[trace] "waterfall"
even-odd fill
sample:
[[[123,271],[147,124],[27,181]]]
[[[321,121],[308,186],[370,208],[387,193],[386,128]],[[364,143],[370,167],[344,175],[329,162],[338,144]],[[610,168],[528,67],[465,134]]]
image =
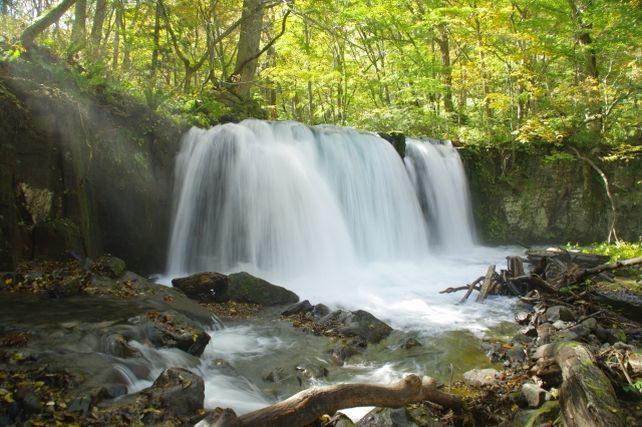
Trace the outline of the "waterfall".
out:
[[[325,274],[365,263],[426,258],[429,252],[429,237],[442,246],[472,244],[472,236],[466,184],[457,152],[450,146],[409,141],[406,165],[389,143],[378,136],[340,127],[324,125],[311,128],[295,122],[270,122],[247,120],[238,124],[220,125],[207,130],[193,128],[186,134],[176,163],[175,208],[168,262],[169,274],[180,274],[201,271],[229,271],[243,269],[267,277],[289,277],[306,274]]]
[[[461,160],[455,149],[449,141],[425,140],[407,139],[405,163],[415,188],[419,202],[428,224],[431,246],[448,251],[459,250],[474,245],[474,228],[467,181]]]

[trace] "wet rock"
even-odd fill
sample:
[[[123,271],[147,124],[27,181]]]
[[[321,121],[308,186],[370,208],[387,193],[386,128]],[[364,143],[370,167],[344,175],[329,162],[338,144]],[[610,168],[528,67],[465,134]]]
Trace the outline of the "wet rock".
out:
[[[550,322],[554,322],[558,320],[569,322],[574,322],[576,319],[574,314],[566,307],[561,305],[554,306],[550,307],[546,310],[545,317]]]
[[[547,401],[540,408],[531,410],[520,411],[516,413],[513,421],[515,426],[536,426],[545,425],[545,423],[552,423],[559,417],[560,411],[560,406],[558,401]]]
[[[323,304],[315,304],[311,312],[312,316],[316,319],[321,318],[329,314],[331,311],[328,306],[327,306]]]
[[[139,351],[130,346],[127,340],[121,335],[110,335],[104,339],[105,343],[105,352],[121,358],[125,358],[140,357],[141,355]]]
[[[420,426],[425,427],[445,427],[448,425],[439,420],[439,416],[432,413],[429,405],[415,404],[411,404],[406,407],[408,417],[411,421]]]
[[[343,341],[334,348],[331,353],[333,360],[339,364],[343,364],[345,360],[352,356],[356,354],[362,353],[367,347],[367,343],[363,338],[359,337],[355,337],[350,341]]]
[[[303,313],[307,313],[313,310],[313,306],[311,304],[308,300],[306,300],[293,304],[289,306],[283,311],[280,313],[284,316],[291,316],[295,314]]]
[[[95,414],[98,419],[108,423],[115,419],[126,420],[140,420],[144,424],[160,424],[179,420],[196,415],[202,409],[204,396],[204,384],[202,379],[188,370],[180,368],[169,368],[161,373],[152,386],[141,391],[110,402],[105,402],[100,405],[100,410]]]
[[[423,346],[421,343],[414,338],[408,338],[403,341],[401,347],[404,349],[408,350],[412,348],[417,347]]]
[[[527,326],[523,328],[521,328],[519,332],[523,335],[527,337],[533,337],[537,336],[537,330],[534,326],[530,325]]]
[[[284,383],[289,382],[296,379],[294,373],[284,368],[278,367],[265,372],[262,375],[262,379],[267,382],[271,383],[280,384]]]
[[[354,422],[347,416],[341,412],[337,412],[327,423],[323,423],[323,427],[355,427]]]
[[[238,376],[238,372],[236,370],[233,366],[223,359],[218,358],[212,361],[211,366],[216,369],[221,373],[225,375],[232,376]]]
[[[536,328],[537,334],[537,341],[538,345],[548,344],[551,340],[551,336],[558,332],[552,324],[541,324]]]
[[[487,369],[473,369],[464,373],[463,377],[465,382],[470,385],[476,387],[492,385],[496,383],[498,380],[499,371],[489,368]]]
[[[518,324],[522,325],[527,324],[530,319],[530,313],[525,311],[520,311],[515,314],[515,320]]]
[[[534,408],[538,408],[547,400],[551,400],[548,392],[537,385],[532,383],[524,383],[522,386],[521,391],[529,407]]]
[[[523,345],[519,344],[514,344],[513,347],[506,352],[506,356],[511,363],[522,363],[526,360],[527,356],[526,355],[526,351]]]
[[[555,329],[560,330],[565,329],[572,325],[570,322],[566,322],[561,320],[558,320],[552,323],[552,324]]]
[[[598,325],[598,323],[596,319],[594,318],[587,318],[579,324],[591,331],[593,331]]]
[[[300,299],[296,294],[280,286],[275,285],[254,276],[246,272],[241,272],[229,275],[229,285],[227,293],[227,299],[238,302],[251,303],[268,306],[297,303]]]
[[[238,421],[237,416],[233,410],[228,408],[223,408],[217,407],[212,411],[208,412],[206,416],[195,425],[195,427],[236,427],[240,426],[240,422]]]
[[[375,408],[369,412],[360,420],[356,424],[357,427],[414,427],[418,425],[409,419],[407,412],[405,408]]]
[[[309,381],[310,380],[323,378],[328,376],[329,372],[326,366],[321,365],[299,364],[294,368],[299,375]]]
[[[119,258],[109,255],[104,255],[91,262],[90,268],[92,272],[102,276],[114,279],[118,279],[124,275],[126,271],[126,262]]]
[[[392,328],[388,325],[367,312],[362,310],[353,311],[337,310],[320,319],[319,322],[322,326],[336,327],[338,332],[346,336],[357,336],[362,338],[369,343],[377,343],[387,336],[392,332]]]
[[[172,279],[172,285],[176,288],[180,289],[186,296],[197,301],[206,303],[211,302],[224,302],[230,300],[227,294],[230,280],[226,275],[215,272],[205,272],[181,278]]]
[[[86,396],[82,396],[84,397],[79,397],[71,401],[68,407],[69,410],[73,412],[78,412],[81,416],[85,417],[88,413],[90,409],[91,405],[91,398]]]
[[[200,356],[203,352],[211,337],[198,325],[183,314],[172,311],[159,312],[155,311],[151,311],[143,315],[131,319],[131,323],[140,325],[147,333],[147,337],[155,346],[164,347],[175,347],[195,356]],[[147,328],[148,324],[152,328]]]

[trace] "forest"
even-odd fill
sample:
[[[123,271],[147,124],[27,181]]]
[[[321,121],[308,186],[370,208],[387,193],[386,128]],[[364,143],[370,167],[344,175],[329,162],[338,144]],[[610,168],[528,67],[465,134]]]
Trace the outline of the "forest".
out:
[[[111,425],[334,427],[500,426],[633,427],[642,423],[642,0],[0,0],[0,425]]]
[[[296,120],[309,124],[332,123],[381,132],[400,131],[410,135],[428,135],[469,144],[576,144],[580,146],[615,145],[622,155],[639,153],[642,117],[639,113],[642,79],[642,8],[638,0],[242,0],[177,1],[173,0],[67,0],[57,3],[46,0],[2,0],[0,17],[2,56],[6,61],[21,56],[35,44],[48,48],[71,64],[86,84],[114,86],[132,94],[156,110],[205,126],[222,121],[247,117]]]

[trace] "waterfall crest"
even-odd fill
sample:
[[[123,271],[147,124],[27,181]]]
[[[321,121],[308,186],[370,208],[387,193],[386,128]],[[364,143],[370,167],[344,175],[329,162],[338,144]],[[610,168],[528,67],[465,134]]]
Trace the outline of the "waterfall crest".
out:
[[[465,178],[458,155],[452,147],[436,145],[410,140],[405,164],[390,144],[376,135],[358,132],[352,129],[325,125],[311,128],[295,122],[270,122],[247,120],[237,124],[220,125],[207,130],[193,128],[186,134],[176,163],[175,208],[168,262],[168,273],[172,275],[205,271],[229,271],[242,269],[269,277],[286,277],[333,272],[359,264],[380,261],[421,259],[429,253],[429,238],[450,245],[472,244],[472,231]],[[426,180],[452,186],[442,192],[426,184]],[[460,220],[470,227],[467,234],[452,222]],[[451,193],[462,191],[463,203]],[[453,209],[468,209],[460,215],[451,213]],[[460,168],[456,178],[449,177],[454,168]]]

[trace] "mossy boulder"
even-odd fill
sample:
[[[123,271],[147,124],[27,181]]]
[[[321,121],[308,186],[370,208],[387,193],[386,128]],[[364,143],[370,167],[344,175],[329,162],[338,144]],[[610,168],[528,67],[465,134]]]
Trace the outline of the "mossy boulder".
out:
[[[295,293],[280,286],[275,285],[254,276],[246,272],[241,272],[228,275],[229,285],[227,292],[227,299],[232,301],[270,306],[287,304],[291,304],[299,301],[299,297]]]

